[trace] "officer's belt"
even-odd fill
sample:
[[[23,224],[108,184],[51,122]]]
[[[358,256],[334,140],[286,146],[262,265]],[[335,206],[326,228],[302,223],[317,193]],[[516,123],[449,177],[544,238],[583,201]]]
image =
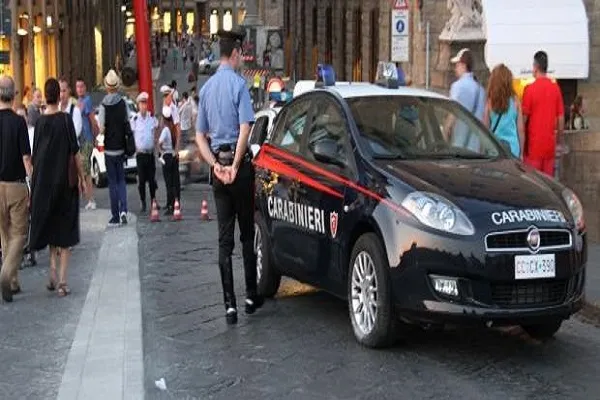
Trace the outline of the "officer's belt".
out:
[[[154,149],[150,149],[148,150],[140,150],[136,153],[143,154],[152,154],[154,153]]]
[[[217,150],[213,150],[213,153],[216,159],[219,164],[224,166],[228,166],[232,165],[235,158],[235,152],[236,148],[232,145],[221,145]],[[242,160],[243,161],[250,161],[250,153],[247,151]]]

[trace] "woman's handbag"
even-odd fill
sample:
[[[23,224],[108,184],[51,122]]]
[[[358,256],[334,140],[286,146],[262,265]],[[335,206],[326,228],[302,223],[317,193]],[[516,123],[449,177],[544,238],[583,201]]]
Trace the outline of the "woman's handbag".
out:
[[[78,184],[77,160],[76,161],[77,154],[71,154],[71,148],[69,148],[68,167],[68,182],[69,188],[75,188]],[[69,120],[68,122],[69,115],[65,113],[65,118],[66,128],[68,140],[70,145],[72,145],[71,133],[69,127]]]

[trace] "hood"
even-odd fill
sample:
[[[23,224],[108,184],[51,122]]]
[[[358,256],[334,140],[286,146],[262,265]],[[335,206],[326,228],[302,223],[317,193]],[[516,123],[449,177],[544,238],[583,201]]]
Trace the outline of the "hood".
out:
[[[561,194],[564,187],[534,170],[512,159],[497,160],[437,161],[425,160],[377,161],[378,167],[410,186],[415,190],[432,192],[446,197],[470,216],[510,209],[555,209],[569,215]]]
[[[119,93],[110,93],[106,95],[102,101],[102,105],[109,106],[111,106],[117,104],[124,97]]]

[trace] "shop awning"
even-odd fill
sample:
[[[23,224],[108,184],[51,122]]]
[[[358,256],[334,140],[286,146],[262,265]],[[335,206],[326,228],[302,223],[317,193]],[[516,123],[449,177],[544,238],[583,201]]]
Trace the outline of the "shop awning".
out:
[[[531,77],[533,55],[540,50],[547,51],[549,59],[549,74],[558,79],[587,79],[589,71],[589,45],[588,20],[583,0],[482,0],[484,23],[484,29],[486,36],[485,56],[486,64],[490,69],[501,62],[507,65],[516,77]]]

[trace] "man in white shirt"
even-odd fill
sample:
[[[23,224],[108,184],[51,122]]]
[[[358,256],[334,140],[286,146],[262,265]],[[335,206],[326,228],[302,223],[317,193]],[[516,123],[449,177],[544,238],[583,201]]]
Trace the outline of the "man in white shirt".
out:
[[[194,125],[193,122],[193,106],[192,101],[189,97],[188,93],[184,92],[182,96],[183,100],[181,105],[179,109],[181,124],[181,140],[184,146],[187,145],[190,135]]]
[[[73,121],[75,128],[76,135],[79,141],[82,130],[82,118],[80,109],[71,101],[71,90],[70,86],[68,82],[64,77],[59,80],[60,88],[60,110],[70,115]]]
[[[160,91],[163,96],[163,106],[169,107],[171,110],[171,116],[176,127],[177,133],[177,137],[180,138],[181,134],[180,112],[175,101],[173,96],[176,90],[167,85],[163,85],[160,89]],[[179,141],[178,139],[177,147],[179,148]],[[177,149],[176,154],[179,153]]]

